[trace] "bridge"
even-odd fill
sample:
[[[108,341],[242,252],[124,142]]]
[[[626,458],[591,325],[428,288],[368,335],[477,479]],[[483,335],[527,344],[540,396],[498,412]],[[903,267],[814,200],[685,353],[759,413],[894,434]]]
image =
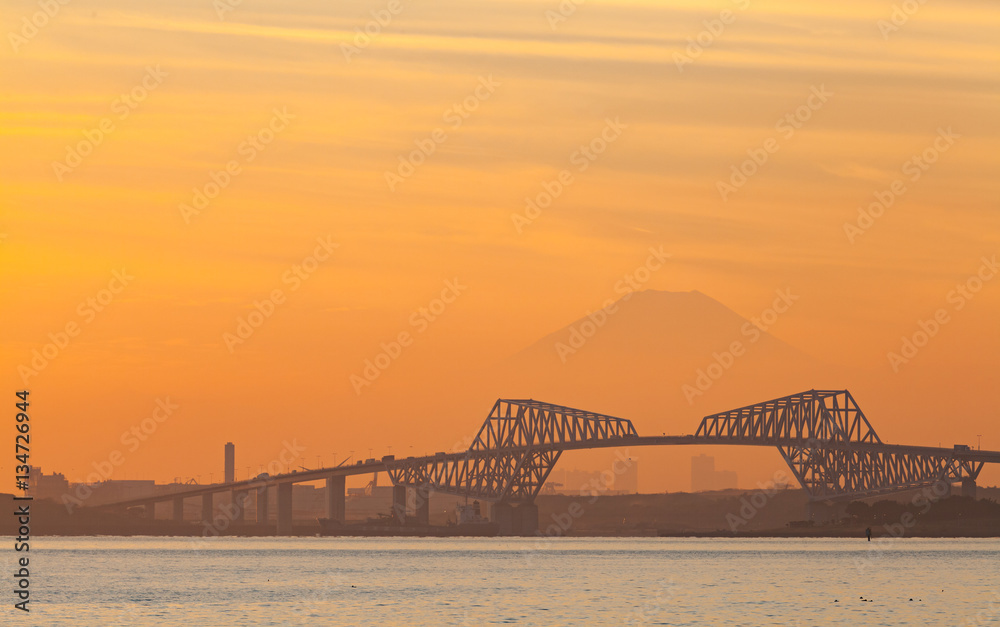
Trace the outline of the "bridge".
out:
[[[181,522],[186,498],[201,498],[202,521],[209,527],[215,515],[214,495],[230,493],[230,519],[242,523],[250,492],[256,492],[256,523],[268,527],[268,492],[276,492],[276,532],[281,536],[292,533],[292,485],[325,479],[327,518],[343,522],[345,517],[345,477],[386,471],[393,485],[393,514],[400,523],[428,524],[430,492],[473,498],[492,503],[493,519],[500,524],[501,533],[531,535],[538,531],[538,511],[535,500],[562,453],[569,450],[646,446],[711,445],[767,446],[777,448],[811,503],[845,503],[852,500],[942,484],[961,484],[962,494],[975,496],[977,478],[986,463],[1000,463],[1000,452],[975,450],[963,445],[947,448],[884,444],[848,390],[812,390],[703,417],[694,436],[641,436],[627,419],[531,400],[498,399],[467,451],[398,459],[388,456],[346,466],[303,471],[207,486],[103,505],[101,509],[141,507],[147,517],[154,515],[156,503],[173,503],[173,519]],[[406,510],[408,490],[415,492],[415,513],[411,517]]]

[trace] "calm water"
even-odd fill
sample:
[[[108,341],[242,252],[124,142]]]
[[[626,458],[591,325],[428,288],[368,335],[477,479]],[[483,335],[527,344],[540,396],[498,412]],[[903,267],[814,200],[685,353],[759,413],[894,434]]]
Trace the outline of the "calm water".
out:
[[[30,617],[10,614],[11,586],[6,584],[2,624],[33,625],[482,625],[503,624],[526,625],[959,625],[1000,624],[1000,540],[896,540],[882,544],[851,540],[599,539],[391,539],[385,538],[215,539],[194,541],[182,538],[38,538],[32,546],[32,609]],[[7,572],[13,572],[13,550],[3,550]]]

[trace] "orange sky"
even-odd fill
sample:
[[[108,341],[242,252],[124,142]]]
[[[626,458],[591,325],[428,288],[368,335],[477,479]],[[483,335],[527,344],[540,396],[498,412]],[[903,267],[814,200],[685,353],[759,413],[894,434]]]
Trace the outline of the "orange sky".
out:
[[[0,15],[14,37],[0,53],[0,179],[3,321],[0,342],[9,392],[21,387],[34,355],[70,324],[80,332],[28,380],[34,414],[34,462],[78,479],[122,445],[121,434],[153,414],[158,397],[180,406],[114,473],[160,480],[221,473],[223,443],[236,441],[240,471],[271,461],[290,437],[308,444],[303,466],[331,462],[332,455],[449,450],[476,430],[496,398],[509,394],[474,374],[617,297],[614,286],[660,245],[671,257],[642,287],[672,291],[699,290],[749,318],[771,305],[776,290],[790,286],[801,298],[770,332],[827,363],[852,366],[862,374],[815,386],[864,389],[863,404],[884,440],[925,444],[965,442],[1000,450],[997,425],[1000,281],[985,281],[972,298],[948,296],[1000,251],[1000,180],[997,176],[1000,9],[986,2],[927,3],[892,31],[890,3],[586,2],[564,21],[551,20],[559,2],[244,2],[220,17],[210,1],[69,3],[28,38],[21,19],[39,11],[35,2],[4,3]],[[702,414],[728,409],[729,397],[687,405],[678,394],[683,381],[670,381],[666,404],[653,390],[636,389],[639,432],[690,432]],[[938,335],[896,374],[886,357],[941,307],[951,316]],[[414,337],[401,356],[358,396],[350,379],[403,331]],[[274,290],[281,290],[274,313],[240,344],[225,341]],[[724,197],[718,185],[752,155],[767,153],[758,171]],[[879,193],[893,202],[861,235],[844,233]],[[465,288],[426,326],[413,321],[455,279]],[[687,476],[649,473],[641,477],[643,490],[684,488]],[[434,147],[403,181],[386,181],[419,145]],[[527,223],[516,218],[547,188],[558,196]],[[605,150],[591,160],[580,149],[604,133]],[[748,486],[772,473],[769,467],[742,473]],[[199,209],[195,191],[213,193],[218,181],[222,191]],[[383,27],[368,24],[391,8],[397,12]],[[718,35],[701,34],[722,17],[729,21]],[[368,25],[374,34],[367,43],[354,34]],[[767,399],[749,390],[739,404]],[[686,461],[693,452],[662,452]],[[615,406],[587,408],[622,415]],[[708,41],[699,53],[687,40]]]

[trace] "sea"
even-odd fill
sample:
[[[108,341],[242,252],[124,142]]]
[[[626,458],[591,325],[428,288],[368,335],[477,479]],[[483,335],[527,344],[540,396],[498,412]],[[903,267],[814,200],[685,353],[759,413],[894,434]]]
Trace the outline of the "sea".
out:
[[[371,625],[376,626],[517,625],[1000,625],[1000,539],[715,539],[679,538],[378,538],[303,537],[289,538],[71,537],[34,537],[30,553],[30,612],[15,611],[13,538],[7,538],[5,600],[0,625],[207,625]]]

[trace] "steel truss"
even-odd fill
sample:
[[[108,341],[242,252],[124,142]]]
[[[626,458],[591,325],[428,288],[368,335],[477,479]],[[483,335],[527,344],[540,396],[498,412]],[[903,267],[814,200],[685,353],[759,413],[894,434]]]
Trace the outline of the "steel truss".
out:
[[[704,417],[696,433],[697,437],[716,439],[721,443],[752,444],[774,443],[804,490],[814,499],[860,497],[932,485],[938,482],[950,482],[977,478],[984,463],[956,458],[956,452],[943,449],[922,450],[918,447],[885,446],[848,390],[812,390]]]
[[[533,502],[566,445],[582,445],[638,436],[631,421],[592,412],[530,400],[510,400],[500,399],[495,404],[468,451],[462,453],[410,460],[387,462],[388,473],[394,485],[418,486],[439,492],[494,501],[513,502]]]
[[[855,498],[933,485],[939,482],[976,481],[985,461],[996,461],[996,454],[972,451],[966,448],[945,449],[884,444],[850,393],[845,390],[812,390],[704,417],[694,436],[640,438],[630,420],[531,400],[497,400],[469,449],[464,452],[384,462],[392,484],[424,488],[443,493],[501,502],[533,502],[564,450],[629,445],[693,444],[759,445],[776,446],[802,488],[815,500]]]

